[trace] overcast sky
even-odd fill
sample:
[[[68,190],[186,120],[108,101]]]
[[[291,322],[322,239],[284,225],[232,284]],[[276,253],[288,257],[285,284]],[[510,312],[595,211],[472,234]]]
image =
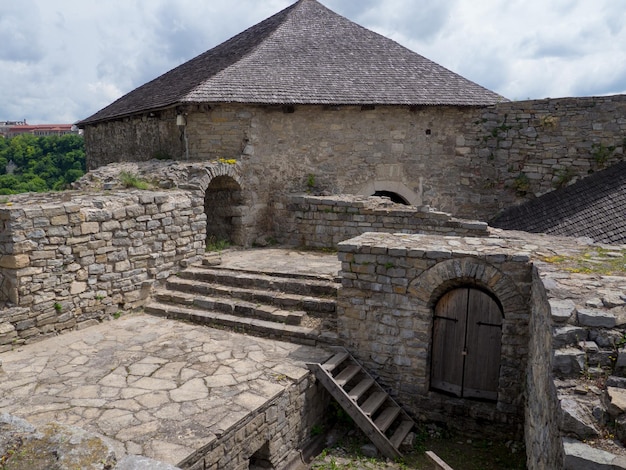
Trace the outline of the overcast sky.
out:
[[[0,0],[0,121],[25,119],[30,123],[67,123],[86,118],[122,95],[229,38],[292,4],[291,0]],[[323,4],[349,19],[386,36],[463,76],[512,100],[552,97],[601,95],[626,93],[626,3],[622,0],[320,0]]]

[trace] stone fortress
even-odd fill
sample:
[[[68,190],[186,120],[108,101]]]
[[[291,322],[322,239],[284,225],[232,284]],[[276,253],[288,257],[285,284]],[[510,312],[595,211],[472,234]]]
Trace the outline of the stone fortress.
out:
[[[61,194],[15,196],[0,211],[0,294],[6,306],[0,314],[0,353],[58,336],[85,333],[120,313],[140,309],[165,317],[193,320],[303,345],[312,357],[331,346],[343,346],[412,417],[525,440],[528,468],[626,468],[626,452],[615,441],[626,440],[625,375],[626,269],[623,164],[626,141],[626,96],[551,99],[511,102],[328,10],[316,0],[299,0],[292,6],[132,92],[82,122],[90,171],[76,190]],[[337,249],[340,266],[335,307],[308,306],[304,321],[286,313],[277,326],[195,311],[200,303],[215,311],[221,303],[201,298],[215,258],[205,254],[205,245],[223,240],[242,246],[277,244],[302,248]],[[176,465],[186,468],[251,468],[253,459],[284,469],[309,439],[329,397],[309,372],[286,374],[293,381],[221,431],[188,449],[178,441]],[[561,193],[575,208],[554,222],[553,234],[588,238],[563,238],[503,230],[513,225],[508,208],[535,204],[530,218],[540,219]],[[477,344],[460,345],[448,321],[471,333],[472,318],[487,306],[494,312],[490,319],[478,319]],[[125,171],[154,182],[151,190],[121,190],[118,176]],[[228,312],[268,319],[277,312],[262,311],[251,304],[228,304]],[[606,194],[584,183],[602,177],[615,183]],[[609,240],[585,228],[611,226]],[[125,452],[150,454],[150,448],[138,446]],[[238,277],[258,285],[244,270]],[[288,424],[275,416],[299,418]],[[594,204],[609,210],[584,211]],[[18,406],[8,398],[4,407]]]

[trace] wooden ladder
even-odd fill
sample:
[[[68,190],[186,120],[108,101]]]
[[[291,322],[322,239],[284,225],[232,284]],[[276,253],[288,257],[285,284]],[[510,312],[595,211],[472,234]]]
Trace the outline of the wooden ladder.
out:
[[[308,363],[308,367],[339,404],[348,414],[382,454],[391,459],[401,458],[400,445],[414,426],[414,422],[402,409],[346,350],[342,348],[334,348],[337,352],[332,357],[322,364],[318,363]]]

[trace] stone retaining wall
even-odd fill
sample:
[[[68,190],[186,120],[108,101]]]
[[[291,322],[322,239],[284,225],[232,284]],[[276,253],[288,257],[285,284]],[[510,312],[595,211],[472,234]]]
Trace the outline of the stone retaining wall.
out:
[[[428,420],[441,421],[461,430],[521,437],[523,433],[524,398],[529,336],[528,325],[530,314],[528,300],[531,283],[531,267],[528,254],[519,249],[507,248],[503,241],[491,239],[367,233],[338,245],[343,287],[338,294],[338,334],[344,345],[414,416]],[[501,358],[497,402],[476,401],[448,396],[430,389],[430,353],[434,306],[441,296],[454,287],[471,286],[490,292],[501,302],[503,313]]]
[[[216,436],[215,440],[178,465],[182,468],[190,470],[217,470],[222,469],[249,470],[252,459],[256,458],[256,468],[292,468],[292,464],[302,462],[300,452],[314,437],[316,428],[322,429],[328,419],[327,412],[330,396],[310,372],[272,400],[248,415],[221,435]]]
[[[552,325],[551,308],[547,298],[543,282],[538,274],[537,269],[533,269],[532,289],[530,298],[532,313],[529,326],[528,364],[526,385],[528,398],[526,403],[525,424],[525,439],[527,458],[530,469],[556,469],[562,467],[563,457],[563,447],[561,443],[561,432],[559,428],[559,404],[552,374],[553,358]]]
[[[453,217],[449,214],[432,210],[428,207],[415,207],[392,203],[387,199],[376,197],[353,196],[349,195],[325,196],[294,195],[286,198],[286,203],[277,203],[273,211],[274,231],[281,244],[318,248],[327,248],[336,247],[338,243],[368,232],[407,233],[423,233],[445,235],[488,236],[487,224],[482,222],[462,220]]]
[[[0,351],[10,349],[13,345],[40,339],[64,330],[85,327],[120,311],[139,307],[148,295],[153,281],[165,278],[190,263],[199,260],[204,251],[206,232],[206,218],[203,199],[187,192],[177,191],[162,192],[132,191],[112,193],[76,193],[12,196],[10,204],[0,208],[0,299],[12,307],[0,311]]]

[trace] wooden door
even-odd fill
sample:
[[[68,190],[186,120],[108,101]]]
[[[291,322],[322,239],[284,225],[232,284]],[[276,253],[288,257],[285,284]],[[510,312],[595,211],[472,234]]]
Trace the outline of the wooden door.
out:
[[[433,336],[431,362],[431,388],[454,394],[461,397],[496,400],[500,367],[502,320],[503,316],[500,307],[493,298],[481,290],[470,288],[457,288],[445,294],[436,305],[433,327]]]

